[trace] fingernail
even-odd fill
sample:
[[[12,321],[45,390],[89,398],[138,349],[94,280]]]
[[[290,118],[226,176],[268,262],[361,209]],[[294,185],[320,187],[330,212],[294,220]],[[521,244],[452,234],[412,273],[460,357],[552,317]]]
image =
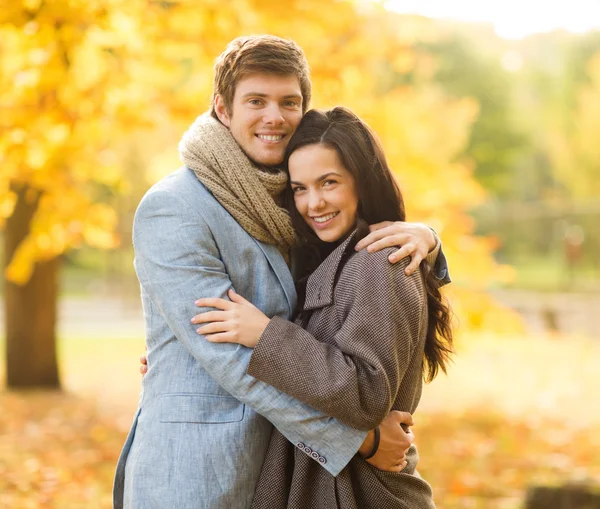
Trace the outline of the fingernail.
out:
[[[394,255],[390,255],[388,259],[392,263],[396,261],[396,256]]]
[[[198,301],[195,301],[195,305],[198,306],[200,304],[200,300],[196,300]]]
[[[199,329],[196,329],[196,332],[199,334],[201,334],[201,328],[197,328]]]

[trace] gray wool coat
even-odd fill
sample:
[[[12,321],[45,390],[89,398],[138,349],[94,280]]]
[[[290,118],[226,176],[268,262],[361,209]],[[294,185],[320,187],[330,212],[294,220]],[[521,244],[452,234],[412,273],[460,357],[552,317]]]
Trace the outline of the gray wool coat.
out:
[[[386,258],[395,249],[388,249],[372,254],[366,251],[354,252],[354,233],[327,257],[308,280],[304,308],[295,323],[276,317],[271,320],[253,352],[248,369],[249,374],[356,429],[369,430],[380,424],[390,410],[416,411],[421,396],[424,349],[428,320],[427,298],[422,273],[418,271],[407,277],[404,272],[408,259],[393,265]],[[357,454],[336,478],[310,458],[315,454],[310,447],[302,443],[293,444],[274,429],[252,504],[253,509],[409,509],[434,509],[431,488],[416,471],[418,456],[414,446],[409,450],[407,467],[400,473],[383,472],[372,467]]]

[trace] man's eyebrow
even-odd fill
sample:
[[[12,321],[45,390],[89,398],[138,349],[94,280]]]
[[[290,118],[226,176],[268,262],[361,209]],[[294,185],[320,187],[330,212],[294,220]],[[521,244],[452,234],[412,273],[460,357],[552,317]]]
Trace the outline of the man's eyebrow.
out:
[[[268,94],[260,92],[250,92],[243,94],[242,98],[243,97],[260,97],[264,98],[268,97]],[[283,99],[288,99],[293,98],[298,99],[302,99],[302,95],[300,94],[291,94],[289,95],[283,96]]]
[[[316,179],[318,183],[319,182],[322,181],[331,176],[336,176],[341,178],[343,176],[335,172],[329,172],[323,175],[322,175]],[[290,181],[290,184],[300,185],[304,185],[303,184],[302,182],[294,181]]]
[[[267,97],[268,95],[264,93],[256,92],[250,92],[243,94],[242,98],[243,97],[253,96],[258,97]]]

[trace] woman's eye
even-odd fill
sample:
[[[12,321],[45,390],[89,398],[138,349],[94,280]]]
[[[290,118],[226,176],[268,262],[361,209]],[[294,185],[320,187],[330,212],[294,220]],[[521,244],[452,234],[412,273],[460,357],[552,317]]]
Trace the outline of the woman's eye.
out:
[[[337,182],[334,180],[325,180],[323,183],[324,186],[329,186],[334,184]]]
[[[295,187],[293,188],[292,189],[293,193],[296,193],[302,190],[304,188],[300,187]]]

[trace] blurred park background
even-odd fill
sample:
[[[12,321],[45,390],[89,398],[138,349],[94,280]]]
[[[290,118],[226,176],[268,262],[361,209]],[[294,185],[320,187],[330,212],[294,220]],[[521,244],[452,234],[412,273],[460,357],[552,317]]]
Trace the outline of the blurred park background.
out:
[[[409,220],[426,222],[440,233],[454,282],[446,291],[457,316],[458,354],[449,374],[428,385],[415,419],[423,476],[432,483],[439,508],[523,508],[527,487],[577,483],[600,486],[600,369],[600,70],[600,2],[579,0],[552,6],[544,2],[508,2],[485,9],[486,2],[295,0],[72,0],[3,0],[0,15],[0,220],[4,264],[0,342],[0,508],[109,509],[113,470],[136,406],[140,385],[138,358],[145,346],[137,280],[132,268],[131,225],[136,206],[147,187],[178,167],[177,141],[187,126],[209,106],[213,61],[231,39],[242,34],[270,33],[295,40],[304,48],[312,69],[314,108],[345,104],[367,120],[381,138],[407,200]]]

